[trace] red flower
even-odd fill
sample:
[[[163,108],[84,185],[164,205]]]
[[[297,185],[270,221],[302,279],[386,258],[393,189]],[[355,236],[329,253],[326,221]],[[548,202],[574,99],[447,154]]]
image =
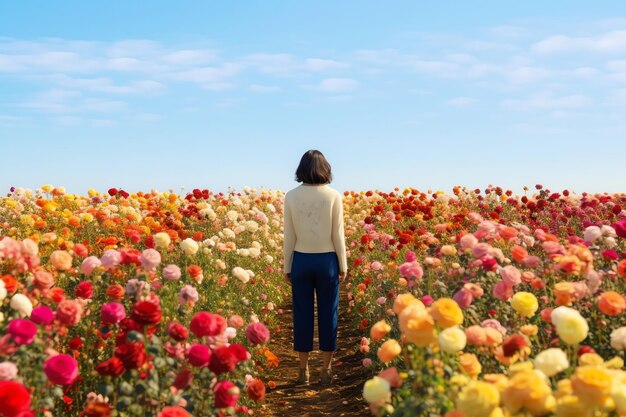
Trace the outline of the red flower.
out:
[[[220,408],[233,407],[236,403],[238,399],[240,392],[238,387],[229,381],[221,381],[216,384],[214,388],[215,398],[215,404],[216,408]]]
[[[82,348],[83,344],[83,340],[79,337],[74,337],[74,338],[70,340],[69,345],[70,349],[75,350],[79,350]]]
[[[201,275],[203,272],[201,267],[195,264],[191,264],[187,269],[187,270],[189,274],[192,278],[195,278]]]
[[[617,235],[622,238],[626,238],[626,219],[623,219],[612,226],[615,230]]]
[[[204,336],[216,336],[221,334],[226,330],[227,324],[226,320],[222,316],[203,311],[195,314],[190,323],[190,329],[196,337],[200,338]]]
[[[228,347],[224,346],[220,346],[213,350],[209,363],[209,369],[216,374],[220,374],[225,372],[229,372],[235,369],[238,359],[234,351]]]
[[[0,415],[7,417],[17,417],[27,415],[30,411],[31,399],[29,390],[20,383],[13,381],[0,381]]]
[[[162,411],[157,414],[157,417],[188,417],[190,416],[188,412],[184,409],[182,407],[176,406],[167,406],[162,409]]]
[[[204,367],[208,365],[211,356],[211,352],[208,346],[200,344],[195,344],[189,349],[188,358],[189,362],[192,366],[199,367]]]
[[[189,369],[185,368],[185,369],[178,373],[172,385],[176,388],[181,390],[187,388],[191,382],[193,378],[193,374],[192,373]]]
[[[520,334],[515,334],[503,341],[503,352],[505,357],[512,357],[515,353],[524,348],[528,346],[528,342],[526,338]]]
[[[79,283],[76,289],[75,293],[76,297],[82,298],[85,299],[91,299],[93,295],[93,288],[92,284],[88,281],[84,281],[80,283]]]
[[[141,263],[139,259],[141,252],[134,248],[123,248],[119,250],[122,257],[121,264],[134,264],[140,267]]]
[[[130,342],[122,345],[117,348],[115,352],[115,356],[119,357],[123,364],[126,369],[136,369],[141,367],[147,360],[144,344],[140,342]]]
[[[228,347],[233,353],[239,362],[244,361],[250,359],[250,355],[244,346],[239,344],[233,343],[228,346]]]
[[[178,322],[172,322],[168,327],[168,333],[170,337],[177,341],[182,341],[188,339],[188,331],[185,326]]]
[[[131,318],[135,320],[138,323],[146,325],[147,324],[156,324],[160,322],[162,315],[162,311],[160,305],[154,302],[150,301],[140,301],[134,304],[131,316]]]
[[[577,356],[582,356],[583,354],[590,353],[595,353],[596,351],[591,347],[586,345],[582,345],[578,350],[577,354],[579,355]]]
[[[113,196],[117,195],[118,191],[116,188],[111,188],[108,190],[108,194],[111,196]]]
[[[247,386],[247,394],[249,398],[255,401],[263,401],[265,397],[266,388],[263,382],[259,379],[255,377]]]
[[[82,417],[109,417],[112,411],[112,407],[108,403],[94,402],[89,402],[83,410],[80,415]]]
[[[120,299],[124,298],[125,293],[125,289],[119,284],[113,284],[108,287],[106,291],[106,295],[111,299],[118,300],[122,300]]]
[[[121,360],[117,356],[113,356],[113,357],[97,365],[95,369],[100,375],[105,376],[112,376],[117,377],[123,374],[125,370],[124,365]]]

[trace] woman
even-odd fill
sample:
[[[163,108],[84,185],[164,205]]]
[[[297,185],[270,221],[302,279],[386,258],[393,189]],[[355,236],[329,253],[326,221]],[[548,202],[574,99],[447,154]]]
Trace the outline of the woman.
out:
[[[314,316],[314,292],[317,297],[319,348],[323,353],[323,365],[320,382],[323,386],[332,384],[331,363],[333,353],[336,349],[338,302],[339,298],[339,281],[345,278],[347,271],[346,252],[344,234],[342,195],[328,185],[332,180],[331,166],[320,151],[310,150],[303,154],[294,179],[302,184],[286,193],[284,201],[284,271],[287,282],[292,286],[294,337],[294,350],[299,352],[300,368],[297,383],[309,384],[308,358],[313,348]]]

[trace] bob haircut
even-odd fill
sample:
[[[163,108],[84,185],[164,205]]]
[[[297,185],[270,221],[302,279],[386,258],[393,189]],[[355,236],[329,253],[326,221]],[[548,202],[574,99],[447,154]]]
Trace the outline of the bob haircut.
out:
[[[329,184],[332,180],[331,166],[321,152],[317,150],[308,150],[302,157],[295,173],[295,181],[311,184]]]

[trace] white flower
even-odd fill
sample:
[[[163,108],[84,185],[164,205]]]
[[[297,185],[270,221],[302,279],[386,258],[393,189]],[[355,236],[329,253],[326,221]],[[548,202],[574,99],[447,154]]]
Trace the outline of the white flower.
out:
[[[4,300],[6,298],[7,294],[6,286],[5,285],[4,281],[0,280],[0,301]]]
[[[610,343],[613,348],[619,351],[626,350],[626,327],[621,327],[612,331],[610,337],[612,338]]]
[[[588,226],[584,231],[583,236],[585,241],[588,242],[592,243],[593,242],[602,236],[602,230],[597,226]]]
[[[245,284],[246,283],[250,280],[250,275],[247,271],[240,267],[234,267],[232,271],[233,276]]]
[[[196,254],[199,248],[199,247],[198,243],[194,240],[190,238],[187,238],[180,242],[180,246],[183,251],[185,254],[190,256]]]
[[[154,238],[155,246],[159,248],[167,248],[171,242],[171,238],[170,237],[167,233],[163,232],[160,232],[156,234],[155,233]]]
[[[10,307],[18,312],[21,317],[29,317],[33,309],[32,303],[28,297],[22,294],[17,293],[13,296],[10,303]]]
[[[607,225],[603,225],[601,228],[603,234],[609,237],[617,237],[617,235],[614,228],[611,226]]]
[[[534,362],[535,368],[543,372],[546,376],[551,377],[561,372],[569,367],[569,362],[566,353],[559,348],[550,348],[541,352],[535,357]]]
[[[364,399],[370,403],[374,403],[383,402],[388,400],[390,396],[390,385],[388,381],[378,376],[374,376],[373,378],[365,382],[363,390],[363,395]]]
[[[453,353],[460,351],[465,348],[467,340],[465,332],[461,330],[457,325],[453,327],[447,328],[440,332],[438,339],[440,347],[444,352]]]
[[[257,231],[259,227],[258,223],[252,220],[249,220],[245,222],[245,227],[247,231],[253,233]]]
[[[564,306],[560,306],[553,310],[551,314],[551,322],[555,325],[558,334],[561,339],[568,344],[573,345],[580,343],[587,337],[589,329],[587,321],[583,318],[577,310]]]
[[[227,218],[231,221],[236,221],[239,215],[239,213],[238,212],[234,210],[231,210],[226,213]]]

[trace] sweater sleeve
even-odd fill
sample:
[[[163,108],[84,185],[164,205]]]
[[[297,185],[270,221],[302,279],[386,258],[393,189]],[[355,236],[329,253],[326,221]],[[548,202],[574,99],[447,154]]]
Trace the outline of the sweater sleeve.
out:
[[[284,200],[284,206],[283,210],[284,220],[283,232],[284,236],[284,264],[283,268],[285,273],[290,273],[291,271],[292,259],[296,241],[296,237],[290,208],[288,202],[287,197]]]
[[[338,257],[339,265],[339,272],[347,272],[347,265],[345,241],[344,230],[344,225],[343,204],[341,195],[339,195],[333,203],[332,216],[332,240]]]

